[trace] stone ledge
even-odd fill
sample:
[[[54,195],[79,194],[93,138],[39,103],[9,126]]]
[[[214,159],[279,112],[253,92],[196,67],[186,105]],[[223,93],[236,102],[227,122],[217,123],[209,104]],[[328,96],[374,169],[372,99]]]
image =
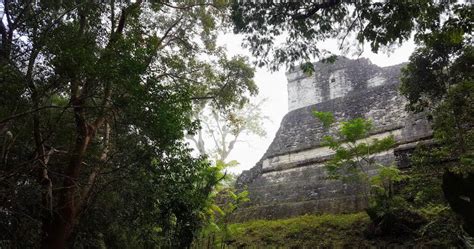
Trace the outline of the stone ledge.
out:
[[[397,92],[398,84],[387,84],[355,92],[353,94],[293,110],[286,115],[283,119],[279,130],[276,135],[274,140],[268,149],[265,156],[267,158],[317,147],[320,146],[323,135],[327,135],[321,124],[312,115],[312,110],[328,111],[334,113],[337,120],[345,120],[357,117],[363,117],[377,104],[381,108],[386,110],[376,115],[385,115],[386,120],[374,124],[374,129],[373,134],[400,128],[405,126],[404,117],[399,120],[390,113],[403,113],[403,107],[396,105],[404,105],[398,101],[388,103],[393,97],[398,98],[402,98]]]
[[[262,167],[262,174],[277,171],[287,170],[289,169],[307,166],[313,164],[321,164],[331,159],[334,153],[329,154],[317,156],[312,158],[308,158],[287,163],[279,163],[273,166]],[[433,134],[423,134],[423,135],[411,137],[399,137],[396,146],[393,150],[395,153],[399,153],[405,150],[411,150],[415,148],[417,144],[421,144],[430,143]],[[311,153],[314,149],[310,149],[306,150],[302,150],[296,153],[286,154],[280,156],[289,155],[293,158],[298,158],[298,153]],[[365,138],[368,139],[385,137],[380,134],[375,134],[371,137]],[[266,159],[270,161],[279,156],[275,156],[275,157],[264,159],[264,166]],[[389,133],[398,130],[394,130],[385,133]],[[321,148],[326,148],[324,147],[318,147]],[[378,154],[384,154],[383,153]]]
[[[332,213],[336,214],[349,213],[360,211],[367,207],[365,199],[361,196],[343,196],[345,197],[334,198],[330,198],[322,200],[314,200],[297,202],[277,203],[266,205],[249,207],[238,211],[231,216],[231,220],[234,222],[241,222],[259,219],[265,219],[269,220],[273,219],[288,218],[301,215],[310,214]],[[346,205],[349,203],[353,205]]]

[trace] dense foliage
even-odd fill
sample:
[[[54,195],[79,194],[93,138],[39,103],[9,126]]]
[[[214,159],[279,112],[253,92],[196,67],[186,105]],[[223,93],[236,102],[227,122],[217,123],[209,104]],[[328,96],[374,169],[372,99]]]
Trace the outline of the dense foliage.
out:
[[[220,248],[245,248],[249,247],[266,248],[311,248],[315,247],[332,248],[443,248],[462,248],[461,245],[453,243],[458,237],[452,232],[458,228],[447,220],[446,210],[432,209],[422,212],[422,218],[434,221],[434,217],[442,217],[429,225],[416,231],[416,236],[412,237],[400,236],[381,236],[373,237],[369,236],[367,229],[372,224],[366,213],[306,215],[286,219],[268,220],[257,220],[229,225],[229,232],[226,241],[217,236],[216,241]],[[196,248],[205,248],[208,244]]]
[[[229,235],[224,242],[227,248],[257,247],[258,248],[308,248],[319,247],[330,248],[353,247],[361,247],[363,248],[377,245],[377,242],[364,239],[363,232],[364,228],[367,224],[368,218],[364,213],[356,213],[354,214],[346,214],[336,215],[332,214],[314,215],[306,215],[293,218],[274,220],[258,220],[241,223],[231,224],[229,227]]]
[[[425,173],[424,177],[433,177],[442,178],[442,188],[445,198],[449,203],[452,209],[461,216],[464,222],[464,228],[468,234],[474,235],[474,181],[474,76],[473,72],[474,60],[474,49],[472,45],[473,16],[473,8],[467,8],[455,7],[452,13],[444,22],[441,28],[419,38],[419,48],[411,55],[409,63],[403,72],[402,86],[401,91],[409,101],[408,107],[414,111],[423,111],[432,119],[433,137],[433,144],[419,149],[414,161],[417,167],[424,169]]]
[[[143,1],[46,1],[5,1],[1,4],[3,13],[0,25],[0,138],[1,142],[0,185],[0,247],[23,248],[87,248],[102,245],[111,248],[187,247],[203,224],[214,186],[222,179],[221,173],[203,157],[194,158],[183,141],[185,134],[194,133],[200,124],[192,119],[193,107],[199,101],[211,101],[219,108],[227,109],[246,102],[248,96],[256,93],[257,89],[253,81],[253,70],[243,57],[227,58],[223,50],[215,45],[217,28],[225,19],[226,10],[218,3],[210,4],[157,1],[150,3]]]
[[[324,144],[334,151],[334,156],[325,163],[329,179],[340,180],[356,188],[364,202],[366,213],[370,219],[364,231],[364,237],[371,240],[380,240],[385,241],[398,240],[399,245],[404,243],[402,241],[420,240],[414,243],[418,246],[425,245],[440,247],[450,247],[459,245],[459,223],[442,198],[439,174],[430,175],[423,171],[423,163],[419,164],[419,160],[426,157],[417,152],[412,158],[413,166],[409,171],[402,171],[394,165],[384,165],[382,160],[376,155],[397,146],[393,134],[379,139],[370,137],[372,123],[368,120],[357,118],[332,125],[335,120],[331,113],[314,111],[314,116],[316,116],[326,129],[336,129],[335,135],[324,137]],[[432,174],[432,169],[427,171]]]

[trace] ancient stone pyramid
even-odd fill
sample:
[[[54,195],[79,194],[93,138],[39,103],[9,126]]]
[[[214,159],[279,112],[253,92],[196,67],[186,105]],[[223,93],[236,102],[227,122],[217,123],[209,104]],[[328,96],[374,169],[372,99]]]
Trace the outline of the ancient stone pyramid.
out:
[[[373,156],[378,160],[386,164],[396,164],[400,167],[406,167],[408,157],[417,143],[430,139],[432,134],[428,123],[422,114],[414,115],[405,111],[406,100],[399,94],[400,78],[400,70],[403,64],[387,67],[378,67],[366,59],[351,60],[344,57],[339,57],[334,64],[315,63],[315,71],[310,77],[299,70],[286,73],[288,83],[288,99],[289,111],[283,119],[274,140],[262,158],[252,169],[243,172],[237,181],[237,188],[248,188],[250,200],[235,216],[235,220],[240,221],[252,219],[273,219],[313,213],[346,213],[361,210],[366,206],[358,185],[327,179],[323,165],[333,152],[328,148],[321,145],[323,136],[335,131],[337,124],[327,131],[312,114],[313,110],[332,112],[338,121],[361,117],[372,120],[374,127],[371,137],[381,138],[393,134],[398,142],[395,149]]]

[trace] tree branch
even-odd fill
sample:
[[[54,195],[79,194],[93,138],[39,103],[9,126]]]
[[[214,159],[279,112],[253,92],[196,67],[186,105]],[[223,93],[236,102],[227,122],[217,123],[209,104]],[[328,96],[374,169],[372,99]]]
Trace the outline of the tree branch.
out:
[[[303,20],[312,16],[321,9],[324,9],[332,7],[337,5],[342,1],[338,0],[328,0],[323,3],[320,3],[316,4],[304,14],[298,14],[300,13],[291,16],[293,20]]]
[[[42,106],[28,111],[12,115],[12,116],[5,118],[4,119],[0,121],[0,124],[2,124],[14,119],[30,114],[46,109],[54,109],[63,108],[65,109],[69,107],[67,105],[66,107],[60,106]]]

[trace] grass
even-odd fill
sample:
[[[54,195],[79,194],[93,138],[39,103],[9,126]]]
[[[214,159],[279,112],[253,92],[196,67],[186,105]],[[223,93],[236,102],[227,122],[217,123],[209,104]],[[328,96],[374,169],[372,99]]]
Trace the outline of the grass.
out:
[[[368,216],[364,213],[356,213],[354,214],[342,214],[306,215],[293,218],[276,220],[259,220],[229,225],[229,235],[227,240],[227,244],[233,247],[270,248],[329,248],[363,247],[370,246],[370,242],[364,239],[363,231],[369,222]]]
[[[313,248],[456,248],[459,242],[454,231],[460,225],[454,221],[453,215],[445,208],[437,207],[424,210],[425,216],[430,222],[416,230],[409,236],[393,234],[377,235],[366,232],[369,227],[374,228],[369,218],[365,212],[349,214],[337,214],[305,215],[287,219],[269,220],[257,220],[240,223],[228,224],[226,237],[223,230],[209,237],[203,238],[195,244],[195,248]]]

